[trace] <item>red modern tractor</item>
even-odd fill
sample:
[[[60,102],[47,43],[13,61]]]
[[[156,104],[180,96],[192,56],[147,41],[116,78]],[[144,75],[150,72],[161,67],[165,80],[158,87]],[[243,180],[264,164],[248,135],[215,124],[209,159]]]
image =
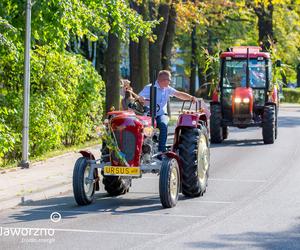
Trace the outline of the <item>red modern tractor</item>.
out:
[[[199,100],[195,105],[190,104],[188,110],[184,110],[185,103],[183,103],[182,112],[178,118],[174,140],[171,150],[164,153],[157,153],[158,138],[156,130],[155,118],[156,106],[156,89],[152,84],[151,91],[150,109],[142,105],[136,100],[131,105],[131,110],[127,111],[113,111],[108,113],[105,125],[107,133],[110,135],[109,141],[104,141],[102,148],[102,155],[100,159],[96,159],[90,152],[85,151],[81,151],[82,156],[75,163],[73,174],[73,189],[76,202],[80,205],[85,205],[89,204],[93,201],[95,191],[98,191],[100,187],[99,182],[101,177],[105,190],[112,196],[116,196],[124,194],[128,192],[133,178],[141,178],[143,174],[148,173],[159,174],[159,193],[161,202],[164,208],[169,208],[175,206],[177,202],[179,191],[189,197],[195,197],[203,195],[206,190],[208,178],[208,173],[210,165],[208,131],[207,127],[209,111],[205,110],[203,101]],[[113,148],[111,141],[116,142]],[[191,110],[195,107],[194,111]]]
[[[220,143],[228,137],[228,126],[232,126],[240,128],[255,127],[262,127],[262,133],[264,144],[273,144],[277,136],[277,117],[279,105],[278,91],[276,85],[272,83],[272,64],[269,53],[261,52],[261,47],[234,47],[228,51],[221,53],[220,57],[221,61],[221,75],[219,84],[213,93],[212,101],[210,105],[211,111],[210,127],[211,143]],[[280,66],[280,61],[277,61],[275,65]]]

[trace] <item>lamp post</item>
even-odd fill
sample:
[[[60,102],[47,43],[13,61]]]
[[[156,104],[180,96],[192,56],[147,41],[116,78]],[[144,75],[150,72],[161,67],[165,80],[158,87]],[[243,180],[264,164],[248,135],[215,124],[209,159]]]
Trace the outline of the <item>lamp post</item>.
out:
[[[25,55],[24,68],[24,89],[23,112],[23,123],[22,144],[22,159],[21,164],[20,164],[22,168],[28,168],[29,166],[29,114],[30,92],[30,57],[31,35],[31,0],[27,0],[26,9],[26,24],[25,47],[25,52],[24,57]]]

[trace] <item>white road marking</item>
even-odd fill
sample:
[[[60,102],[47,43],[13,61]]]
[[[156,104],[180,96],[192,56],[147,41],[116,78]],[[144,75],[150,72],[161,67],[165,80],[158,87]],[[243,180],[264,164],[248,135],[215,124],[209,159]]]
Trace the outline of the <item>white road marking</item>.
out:
[[[209,181],[218,181],[233,182],[249,182],[264,183],[268,181],[265,180],[258,180],[242,179],[227,179],[223,178],[225,179],[221,178],[209,178]]]
[[[89,214],[96,214],[96,213],[100,215],[111,215],[138,216],[148,216],[165,217],[192,218],[205,218],[208,216],[196,215],[190,215],[172,214],[167,214],[149,213],[134,213],[119,211],[110,212],[102,211],[90,212],[92,211],[85,211],[75,210],[71,211],[67,210],[64,210],[60,211],[61,214],[66,213],[70,213],[74,214],[78,213]],[[45,212],[50,213],[53,211],[47,210],[39,209],[37,210],[33,210],[36,212]],[[63,215],[62,218],[63,220]]]
[[[109,234],[118,234],[127,235],[131,235],[138,236],[136,235],[145,236],[164,236],[168,234],[158,233],[151,233],[133,232],[129,232],[111,231],[107,231],[91,230],[73,229],[54,229],[55,231],[70,232],[87,233],[92,233]]]
[[[35,230],[47,230],[64,232],[68,232],[85,233],[91,233],[110,234],[118,234],[127,235],[131,235],[138,236],[136,235],[145,236],[164,236],[168,234],[162,233],[152,233],[134,232],[115,231],[101,230],[91,230],[77,229],[59,228],[49,228],[25,227],[18,227],[18,229]]]
[[[179,201],[180,203],[184,202],[189,203],[202,203],[217,204],[231,204],[235,202],[227,201],[207,201],[203,200],[189,199],[180,199]],[[147,198],[147,200],[159,200],[159,198]]]

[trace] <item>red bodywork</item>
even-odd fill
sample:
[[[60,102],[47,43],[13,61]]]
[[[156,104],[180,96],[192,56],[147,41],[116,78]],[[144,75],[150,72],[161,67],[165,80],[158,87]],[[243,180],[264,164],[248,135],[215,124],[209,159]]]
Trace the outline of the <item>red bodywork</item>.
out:
[[[143,132],[144,125],[142,120],[135,116],[124,114],[120,115],[118,115],[111,119],[111,127],[114,132],[119,131],[119,135],[120,145],[123,145],[123,140],[122,136],[123,132],[127,131],[132,133],[135,137],[136,142],[135,143],[136,147],[133,160],[127,162],[131,166],[139,166],[140,164],[140,157],[142,153],[142,149],[143,141],[144,137]],[[114,166],[118,166],[120,165],[119,161],[112,159],[112,165]],[[121,151],[124,151],[124,148],[120,148]]]
[[[178,142],[180,130],[184,127],[192,127],[196,128],[201,126],[201,123],[202,121],[207,128],[208,123],[208,119],[210,115],[210,112],[205,108],[202,113],[198,112],[186,111],[182,114],[180,115],[178,119],[177,124],[175,131],[173,149],[174,149],[178,147]]]
[[[249,101],[250,110],[249,110],[252,115],[253,111],[253,92],[252,88],[240,87],[239,87],[234,90],[232,98],[232,109],[233,115],[235,112],[235,100],[236,98],[240,98],[243,103],[243,99],[247,98],[251,101]]]
[[[246,46],[244,47],[242,46],[238,47],[233,47],[231,52],[225,52],[221,53],[220,58],[222,59],[230,57],[233,58],[240,58],[242,59],[247,58],[247,49],[249,49],[249,56],[250,60],[252,58],[264,57],[262,58],[268,59],[270,58],[270,54],[265,52],[261,52],[261,48],[260,47],[252,46]]]

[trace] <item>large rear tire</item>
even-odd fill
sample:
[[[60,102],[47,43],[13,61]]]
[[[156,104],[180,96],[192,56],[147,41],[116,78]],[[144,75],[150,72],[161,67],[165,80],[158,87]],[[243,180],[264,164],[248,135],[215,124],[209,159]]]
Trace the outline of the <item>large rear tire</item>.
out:
[[[222,128],[223,140],[227,139],[228,137],[229,131],[228,130],[228,126],[223,126]]]
[[[171,208],[175,206],[176,206],[178,199],[179,187],[180,179],[179,168],[177,160],[174,158],[163,158],[162,163],[160,174],[159,183],[159,189],[160,199],[163,207],[166,208]]]
[[[128,192],[131,185],[131,177],[112,176],[103,176],[103,181],[104,187],[108,194],[112,196],[116,196],[125,194]]]
[[[218,104],[212,104],[210,107],[211,111],[210,124],[210,129],[211,143],[221,143],[223,140],[223,130],[221,125],[222,121],[221,106]]]
[[[130,177],[112,176],[103,176],[103,180],[102,181],[104,185],[104,187],[108,194],[112,196],[116,196],[124,194],[128,192],[131,185],[131,179]],[[105,162],[109,162],[110,160],[109,154],[109,150],[106,145],[107,144],[103,143],[102,151],[101,151],[103,156],[106,155],[106,157],[102,157],[102,161]]]
[[[276,134],[276,115],[275,113],[276,111],[274,106],[265,106],[264,108],[263,119],[262,128],[263,140],[265,144],[273,144],[275,140]]]
[[[186,128],[181,130],[179,141],[179,155],[182,165],[182,193],[186,196],[191,197],[195,197],[202,196],[206,191],[207,184],[209,173],[210,159],[208,137],[208,133],[206,127],[201,127],[201,129],[197,128]]]
[[[73,189],[74,197],[78,205],[87,205],[93,202],[94,198],[95,187],[95,183],[87,183],[86,181],[89,175],[90,170],[90,166],[87,162],[87,158],[83,157],[80,157],[76,162],[74,167],[73,174]]]

